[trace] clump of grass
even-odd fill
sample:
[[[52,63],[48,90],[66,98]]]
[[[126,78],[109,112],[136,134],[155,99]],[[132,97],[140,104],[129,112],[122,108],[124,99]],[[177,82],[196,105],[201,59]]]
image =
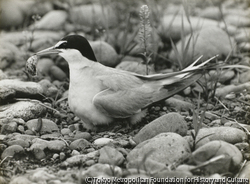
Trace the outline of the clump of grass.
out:
[[[199,94],[198,105],[197,110],[193,110],[193,119],[194,133],[192,130],[191,135],[193,139],[193,145],[191,149],[194,151],[198,142],[207,137],[213,134],[209,134],[203,137],[201,137],[198,141],[197,138],[198,134],[200,130],[202,127],[202,122],[203,122],[205,118],[205,114],[207,107],[206,105],[205,109],[200,113],[200,117],[199,114],[199,112],[201,108],[200,105],[200,99],[201,101],[200,92]]]
[[[144,61],[146,64],[146,75],[148,75],[149,71],[149,67],[148,67],[150,60],[151,62],[151,57],[152,53],[150,50],[151,45],[150,40],[151,35],[152,31],[152,29],[150,23],[150,13],[149,9],[147,5],[142,5],[144,6],[141,6],[139,15],[140,17],[140,26],[138,34],[141,48],[143,48],[143,52],[141,53],[143,57]]]

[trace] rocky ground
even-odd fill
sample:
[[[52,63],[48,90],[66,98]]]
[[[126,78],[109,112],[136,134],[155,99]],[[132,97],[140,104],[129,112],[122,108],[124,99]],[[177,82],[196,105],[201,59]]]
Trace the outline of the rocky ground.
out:
[[[250,15],[249,0],[216,0],[204,1],[200,0],[184,1],[175,0],[163,1],[125,1],[107,0],[103,1],[61,0],[48,1],[32,0],[2,0],[0,22],[0,125],[1,129],[0,142],[0,183],[23,184],[41,183],[56,184],[91,183],[176,183],[184,181],[194,183],[217,181],[233,183],[249,183],[250,175],[250,149],[249,145],[250,117],[250,74],[249,70],[250,62]],[[67,34],[80,34],[89,39],[98,61],[105,65],[143,74],[149,73],[170,72],[181,70],[203,54],[202,62],[218,54],[218,57],[211,62],[218,65],[223,64],[231,67],[214,69],[209,71],[196,83],[170,98],[149,107],[146,117],[137,125],[130,125],[123,122],[116,122],[108,127],[99,127],[97,132],[87,131],[80,120],[69,109],[67,99],[69,81],[68,76],[68,65],[61,57],[53,56],[39,59],[36,65],[36,75],[32,76],[25,69],[26,60],[36,52],[51,46]],[[149,49],[146,58],[150,58],[150,63],[145,66],[145,54],[140,39],[140,30],[144,20],[149,27],[148,40]],[[147,4],[150,12],[148,22],[143,17],[141,6]]]

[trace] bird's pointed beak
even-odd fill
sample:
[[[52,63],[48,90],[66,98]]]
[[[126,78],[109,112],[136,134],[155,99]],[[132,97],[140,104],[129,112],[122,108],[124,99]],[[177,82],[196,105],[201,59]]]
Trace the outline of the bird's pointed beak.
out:
[[[50,47],[41,51],[40,51],[35,54],[39,56],[53,54],[57,54],[61,52],[59,49],[55,49],[55,47],[53,46],[51,47]]]

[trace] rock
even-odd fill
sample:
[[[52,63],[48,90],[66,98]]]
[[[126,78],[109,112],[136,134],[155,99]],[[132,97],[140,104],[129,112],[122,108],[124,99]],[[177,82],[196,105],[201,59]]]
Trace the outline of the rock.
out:
[[[250,78],[250,72],[248,71],[244,72],[243,71],[240,75],[239,80],[240,83],[244,83],[249,82]]]
[[[32,140],[32,144],[30,148],[30,150],[33,150],[39,148],[37,149],[44,150],[46,148],[48,148],[48,142],[50,142],[39,138],[36,138]]]
[[[106,66],[114,67],[115,66],[118,64],[118,56],[114,48],[106,42],[102,41],[91,41],[89,42],[93,50],[96,57],[97,61]]]
[[[74,141],[70,144],[69,148],[70,146],[70,149],[75,150],[80,150],[78,151],[84,150],[91,145],[91,143],[84,139],[78,139]]]
[[[42,150],[46,149],[50,149],[49,150],[58,152],[64,150],[66,147],[66,143],[63,141],[59,140],[55,140],[47,141],[39,138],[35,138],[37,139],[32,140],[32,144],[30,148],[31,150],[35,150],[33,149],[38,148]]]
[[[32,119],[26,122],[26,127],[27,125],[28,129],[33,131],[38,132],[43,135],[48,133],[57,132],[59,131],[58,126],[52,121],[48,119],[40,119],[42,120],[36,119]]]
[[[186,17],[184,15],[182,19],[182,16],[180,15],[165,15],[162,19],[158,30],[160,31],[162,37],[169,40],[170,37],[173,40],[179,40],[181,37],[181,33],[183,29],[184,33],[184,36],[189,34],[190,32],[191,34],[191,30],[196,31],[201,29],[205,27],[217,26],[218,25],[218,21],[203,18],[190,16],[189,17],[191,24],[191,26]],[[182,29],[182,21],[184,26]],[[191,28],[192,26],[192,30]]]
[[[225,83],[229,81],[233,78],[234,78],[235,74],[236,73],[232,70],[226,70],[218,72],[219,71],[214,70],[210,70],[208,74],[204,75],[206,76],[206,80],[211,81],[219,81],[221,83]]]
[[[46,156],[46,155],[43,149],[39,148],[39,146],[38,146],[34,148],[33,147],[32,151],[34,155],[34,156],[37,160],[41,160],[47,157]]]
[[[77,139],[82,139],[80,138],[84,139],[89,140],[91,139],[91,134],[87,132],[85,132],[77,131],[75,134],[74,138]]]
[[[250,180],[250,174],[249,176],[250,170],[250,161],[248,161],[243,168],[238,176],[240,178],[245,178],[249,180]]]
[[[55,65],[51,66],[49,70],[49,74],[51,75],[53,79],[61,81],[64,81],[68,78],[66,74],[62,69]]]
[[[10,182],[10,184],[33,184],[33,182],[32,182],[27,178],[29,177],[23,176],[15,176],[17,177],[13,177]]]
[[[109,138],[100,138],[96,139],[93,143],[94,145],[99,146],[104,146],[110,144],[111,144],[115,141],[113,139]]]
[[[14,136],[9,140],[19,140],[20,139],[25,141],[26,142],[31,143],[33,139],[37,138],[37,136],[32,135],[18,134]]]
[[[18,80],[9,79],[5,79],[0,81],[0,102],[4,101],[6,99],[14,98],[14,97],[18,98],[22,97],[23,98],[29,98],[38,96],[39,98],[40,94],[43,94],[43,89],[38,83],[32,82],[26,82]],[[13,93],[8,92],[11,90]]]
[[[158,118],[146,125],[135,135],[134,139],[136,143],[140,143],[153,137],[161,133],[166,132],[173,132],[181,135],[184,136],[187,134],[187,127],[186,122],[182,116],[180,114],[176,113],[169,113]]]
[[[49,80],[45,79],[44,79],[40,81],[39,82],[39,83],[42,87],[44,92],[47,97],[57,97],[57,98],[61,96],[60,91],[56,88],[57,87],[53,85]]]
[[[242,142],[245,140],[247,140],[247,136],[244,131],[241,130],[236,128],[230,127],[213,127],[209,128],[204,128],[200,129],[200,130],[197,137],[196,138],[196,142],[199,141],[196,145],[196,149],[197,148],[205,144],[210,141],[217,140],[221,140],[229,143],[234,144],[241,142]]]
[[[61,136],[60,132],[52,132],[54,133],[45,134],[40,136],[41,139],[50,140],[52,140],[56,138]]]
[[[99,150],[100,154],[100,156],[98,162],[104,164],[117,165],[117,166],[121,165],[124,161],[125,159],[121,153],[119,151],[112,147],[108,146],[105,146]]]
[[[40,76],[47,76],[49,75],[49,71],[52,66],[55,65],[52,59],[46,58],[43,58],[39,59],[39,63],[38,61],[36,67],[37,74],[38,76],[42,75]]]
[[[87,154],[85,154],[75,155],[71,157],[66,159],[67,160],[63,162],[62,165],[62,166],[69,167],[67,166],[72,166],[84,163],[85,162],[88,160],[96,158],[98,155],[99,157],[99,151],[94,151],[92,152],[91,152]]]
[[[7,68],[14,63],[17,65],[13,66],[18,68],[23,63],[22,60],[24,55],[20,50],[18,47],[11,43],[5,42],[1,40],[0,41],[0,69],[5,69]]]
[[[188,163],[190,164],[194,164],[198,165],[218,156],[224,155],[225,157],[216,161],[212,162],[209,164],[203,167],[206,173],[211,173],[209,174],[218,173],[223,173],[231,171],[232,172],[238,170],[242,161],[243,158],[241,152],[235,146],[223,141],[219,141],[215,140],[208,143],[200,147],[192,153],[192,156]]]
[[[47,146],[48,144],[48,148],[49,150],[57,152],[62,151],[66,148],[66,143],[64,141],[58,140],[50,140],[52,141],[48,141]]]
[[[216,88],[216,90],[215,95],[220,98],[225,98],[226,95],[230,93],[240,93],[245,90],[248,91],[250,91],[250,82],[246,82],[246,83],[236,85],[232,84],[231,85],[223,86]]]
[[[62,129],[61,130],[61,134],[64,135],[68,135],[73,132],[68,128],[64,128]]]
[[[1,32],[0,35],[0,40],[4,42],[5,43],[11,43],[17,46],[22,46],[26,49],[30,47],[30,42],[27,42],[27,40],[29,40],[33,39],[32,45],[30,49],[32,49],[36,51],[47,48],[59,40],[63,37],[64,33],[63,31],[56,31],[58,32],[52,31],[43,31],[37,30],[33,32],[14,31],[8,32]],[[44,45],[36,46],[36,42],[43,43],[44,43]],[[33,49],[36,47],[38,49]]]
[[[238,46],[241,51],[250,51],[250,42],[243,42],[238,45]]]
[[[95,164],[96,163],[95,160],[89,160],[84,163],[88,166],[91,166]]]
[[[146,65],[142,63],[142,60],[141,62],[133,61],[123,61],[117,65],[116,68],[119,69],[120,69],[136,73],[143,75],[146,75],[147,69]],[[148,65],[149,73],[150,74],[154,74],[155,72],[155,70],[153,65]]]
[[[17,139],[15,140],[11,140],[6,143],[10,146],[13,145],[18,145],[24,148],[28,148],[30,145],[30,143],[25,141],[21,139]]]
[[[18,159],[24,154],[24,150],[23,147],[22,147],[19,145],[14,145],[10,146],[4,150],[1,156],[1,158],[2,160],[6,158],[7,157],[8,157],[7,160],[8,160],[13,157],[15,158],[16,156]]]
[[[246,142],[242,142],[240,143],[236,143],[235,145],[242,153],[245,152],[250,152],[250,145]]]
[[[61,159],[59,160],[64,160],[66,156],[64,152],[60,152],[59,158]]]
[[[51,11],[50,11],[46,14],[39,20],[29,27],[31,28],[29,29],[49,30],[59,30],[63,29],[64,26],[67,18],[68,16],[67,12],[62,10],[53,10]]]
[[[30,10],[33,5],[36,2],[28,1],[23,1],[21,2],[17,0],[4,0],[2,1],[1,2],[1,9],[0,24],[0,28],[3,29],[9,29],[14,27],[18,27],[22,25],[23,24],[26,17],[26,14],[27,16],[29,11],[26,10]]]
[[[21,118],[26,121],[30,119],[34,119],[34,118],[43,116],[44,113],[45,115],[46,109],[46,108],[38,103],[29,101],[20,101],[15,103],[6,105],[0,107],[1,114],[0,115],[0,119],[11,118]]]
[[[145,157],[166,164],[171,164],[175,162],[180,162],[178,161],[183,160],[188,157],[189,157],[191,153],[189,145],[187,141],[178,134],[174,133],[162,133],[152,138],[140,143],[131,151],[129,153],[127,157],[128,162],[129,161],[136,160]]]
[[[117,16],[111,6],[103,6],[100,4],[88,4],[90,5],[85,5],[77,6],[70,8],[69,13],[69,19],[74,25],[78,25],[85,26],[91,28],[94,26],[98,25],[100,27],[104,27],[104,28],[108,27],[112,27],[117,25]]]
[[[8,184],[9,182],[10,181],[6,179],[2,176],[0,176],[0,183],[3,184]]]
[[[17,128],[17,123],[15,122],[9,122],[11,123],[5,124],[3,125],[1,129],[1,133],[4,134],[9,134],[15,132],[16,132]]]
[[[30,43],[24,42],[22,43],[27,43],[22,47],[31,48],[29,49],[36,52],[47,48],[54,44],[64,36],[66,34],[62,31],[46,31],[36,30],[32,36],[31,32],[26,33],[27,40],[28,39],[34,39],[31,46]]]
[[[29,179],[34,183],[48,183],[45,181],[48,181],[56,178],[57,177],[53,174],[48,173],[50,172],[50,170],[44,167],[40,168],[38,168],[34,170],[32,170],[29,174]]]
[[[236,27],[248,27],[250,26],[250,22],[249,17],[245,16],[235,15],[226,15],[224,19],[226,23],[232,25]]]
[[[78,150],[73,150],[71,153],[72,156],[76,155],[80,155],[80,152],[76,151]]]
[[[185,52],[185,59],[183,59],[182,64],[185,67],[189,65],[195,60],[202,55],[201,61],[204,61],[218,54],[220,58],[226,57],[228,54],[232,52],[234,43],[233,40],[230,41],[228,36],[226,32],[219,28],[214,26],[209,26],[211,27],[204,27],[204,29],[202,29],[196,32],[192,35],[192,39],[190,40],[188,50],[186,54]],[[183,40],[185,43],[183,48],[187,48],[188,39],[189,39],[191,35],[187,35],[185,39],[180,41],[176,44],[176,48],[177,48],[179,54],[184,54],[182,52]],[[176,61],[178,57],[176,51],[172,50],[169,57],[171,61]]]
[[[250,40],[250,28],[245,28],[247,27],[239,29],[238,27],[239,31],[238,34],[235,35],[235,41],[238,43],[243,43],[247,41],[249,42]]]
[[[186,111],[194,109],[194,105],[192,103],[184,101],[185,100],[178,99],[174,97],[172,97],[165,100],[165,102],[166,106],[171,107],[178,110],[179,111]]]
[[[24,133],[25,131],[24,126],[20,125],[17,127],[17,129],[20,133]]]
[[[110,178],[112,176],[121,177],[122,173],[122,169],[121,168],[117,166],[113,166],[112,169],[111,169],[109,164],[102,164],[98,163],[90,167],[86,170],[83,170],[80,175],[80,179],[81,177],[83,180],[87,178],[91,179],[86,181],[88,182],[92,181],[92,177],[101,178],[99,177]]]
[[[219,8],[220,7],[212,6],[210,7],[206,7],[205,9],[199,10],[201,11],[197,14],[201,17],[205,18],[219,21],[220,19],[221,21],[222,16],[223,16]]]
[[[167,167],[164,163],[153,160],[149,158],[144,159],[146,160],[142,159],[138,160],[133,160],[127,163],[127,165],[126,165],[128,169],[133,168],[142,170],[146,170],[145,169],[151,172],[152,173],[156,173],[163,170],[167,169]]]

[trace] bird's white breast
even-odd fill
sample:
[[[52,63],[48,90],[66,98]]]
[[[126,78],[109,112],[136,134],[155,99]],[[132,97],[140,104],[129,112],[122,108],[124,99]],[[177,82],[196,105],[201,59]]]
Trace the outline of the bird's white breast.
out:
[[[96,108],[92,102],[93,102],[93,97],[102,90],[102,86],[101,82],[97,79],[95,77],[93,74],[93,69],[89,66],[85,66],[83,67],[79,66],[75,66],[76,64],[69,63],[70,71],[70,76],[69,97],[68,97],[70,109],[80,118],[85,122],[90,123],[95,125],[100,124],[106,124],[112,121],[112,118],[108,117],[101,112]]]

